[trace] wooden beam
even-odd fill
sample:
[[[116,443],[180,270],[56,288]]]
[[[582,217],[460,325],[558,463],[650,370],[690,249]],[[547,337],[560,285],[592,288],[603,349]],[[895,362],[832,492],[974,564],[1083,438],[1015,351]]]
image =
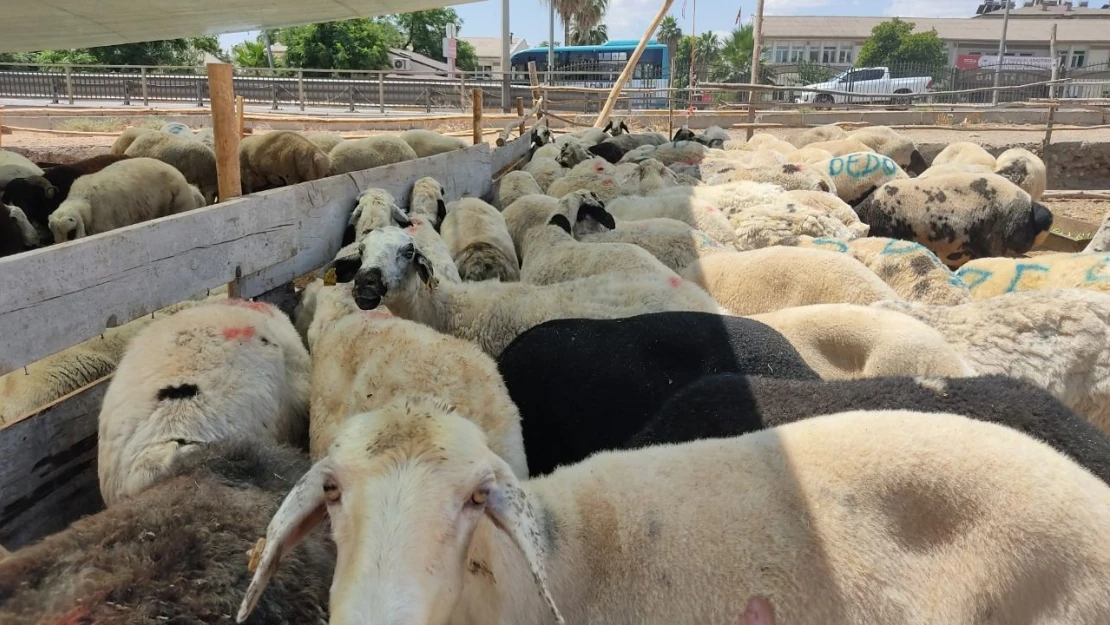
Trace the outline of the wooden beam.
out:
[[[0,336],[4,337],[0,357],[0,376],[101,333],[105,327],[113,327],[233,280],[238,270],[248,274],[292,257],[298,249],[297,195],[287,193],[237,198],[227,202],[0,259]]]
[[[540,98],[540,94],[537,67],[535,61],[529,61],[527,66],[533,103],[537,103]]]
[[[108,385],[107,377],[65,396],[0,432],[0,456],[5,460],[0,465],[0,543],[9,549],[17,549],[63,529],[76,519],[103,509],[97,475],[97,419],[103,397]]]
[[[239,138],[242,139],[245,135],[245,110],[244,97],[240,95],[236,96],[236,101],[235,105]]]
[[[360,192],[370,188],[383,188],[390,192],[401,206],[407,206],[412,186],[416,180],[430,175],[442,184],[448,201],[467,195],[478,197],[486,196],[491,188],[491,151],[488,144],[482,143],[465,149],[301,184],[249,196],[261,200],[267,197],[281,198],[294,206],[300,247],[296,255],[283,262],[254,269],[239,281],[241,297],[249,298],[271,290],[290,280],[319,268],[331,261],[339,249],[342,235]]]
[[[484,142],[482,130],[482,124],[483,104],[484,91],[480,88],[476,88],[472,90],[472,117],[473,139],[473,144],[477,145]]]
[[[524,117],[524,112],[523,97],[516,97],[516,110],[518,115],[522,118]],[[522,119],[520,124],[519,131],[519,135],[522,136],[526,133],[526,120]]]
[[[234,106],[234,98],[232,81],[233,69],[229,63],[209,63],[207,67],[217,165],[219,197],[222,201],[241,195],[242,191],[240,179],[238,146],[239,142],[239,132]]]
[[[521,137],[525,132],[525,121],[534,115],[538,116],[539,112],[544,104],[545,99],[542,95],[534,107],[528,111],[524,112],[517,118],[507,124],[499,133],[496,143],[498,147],[505,145],[514,129],[519,125]],[[518,98],[518,101],[522,102],[522,98]]]
[[[664,0],[663,4],[649,25],[639,43],[627,60],[626,65],[614,84],[602,109],[594,125],[595,128],[603,128],[612,112],[621,91],[631,75],[650,39],[673,4],[673,0]]]
[[[531,147],[530,137],[524,136],[515,139],[494,150],[491,156],[491,168],[494,185],[500,177],[517,166],[521,160],[527,156]]]
[[[1047,190],[1042,195],[1042,199],[1048,200],[1059,199],[1087,199],[1110,200],[1110,190]]]

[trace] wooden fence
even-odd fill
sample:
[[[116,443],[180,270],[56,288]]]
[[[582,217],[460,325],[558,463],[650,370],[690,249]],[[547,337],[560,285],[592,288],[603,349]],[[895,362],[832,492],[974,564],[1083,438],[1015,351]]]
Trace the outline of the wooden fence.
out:
[[[7,373],[102,333],[105,328],[117,326],[234,280],[242,297],[255,297],[328,263],[338,251],[342,233],[359,194],[367,188],[384,188],[406,205],[413,182],[428,175],[442,183],[448,199],[492,194],[492,176],[528,151],[528,138],[519,138],[493,151],[485,143],[458,151],[253,194],[203,208],[15,256],[0,258],[0,313],[0,373]],[[0,544],[11,551],[66,527],[70,522],[101,507],[96,468],[97,415],[108,382],[106,377],[16,420],[0,432]]]

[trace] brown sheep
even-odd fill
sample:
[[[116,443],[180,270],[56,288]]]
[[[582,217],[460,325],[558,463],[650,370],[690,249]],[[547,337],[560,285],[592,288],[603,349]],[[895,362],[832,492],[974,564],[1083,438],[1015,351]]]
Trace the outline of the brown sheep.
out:
[[[331,172],[331,161],[327,154],[304,136],[292,131],[275,131],[264,134],[247,137],[240,144],[240,165],[242,190],[247,193],[320,179],[329,176]]]

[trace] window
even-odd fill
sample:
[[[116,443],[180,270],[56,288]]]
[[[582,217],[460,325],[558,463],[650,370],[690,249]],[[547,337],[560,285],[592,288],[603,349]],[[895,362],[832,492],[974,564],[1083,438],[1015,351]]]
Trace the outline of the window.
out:
[[[803,45],[792,45],[790,50],[790,54],[789,61],[792,63],[796,63],[804,60],[805,49]]]
[[[788,48],[784,45],[780,44],[776,44],[774,51],[774,62],[779,63],[786,63],[788,55]]]
[[[1085,51],[1073,51],[1072,53],[1070,67],[1075,68],[1080,68],[1084,67],[1085,63]]]
[[[837,63],[836,58],[837,49],[835,45],[830,46],[826,45],[822,51],[821,62],[827,64]]]
[[[810,62],[818,62],[821,51],[816,47],[811,47],[808,52],[808,58]]]
[[[838,62],[841,64],[849,64],[853,62],[852,53],[853,52],[851,48],[841,49],[839,51]]]
[[[857,80],[864,81],[883,79],[884,71],[880,69],[869,69],[859,73]]]

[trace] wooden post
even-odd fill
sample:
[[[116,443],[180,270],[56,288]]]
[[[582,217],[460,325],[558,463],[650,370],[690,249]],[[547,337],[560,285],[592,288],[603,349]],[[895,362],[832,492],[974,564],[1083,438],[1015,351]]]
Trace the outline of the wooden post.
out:
[[[0,148],[3,144],[3,118],[4,106],[0,104]]]
[[[73,105],[74,103],[74,88],[72,76],[72,67],[69,65],[65,65],[65,76],[67,96],[68,104]]]
[[[753,84],[761,84],[759,78],[761,73],[762,31],[762,25],[764,10],[764,0],[758,0],[756,11],[753,21],[753,55],[751,61],[751,73],[750,82]],[[753,89],[749,98],[749,102],[754,102],[756,93]]]
[[[238,135],[241,139],[245,134],[245,108],[244,97],[238,94],[235,99],[236,105],[236,111],[238,131]]]
[[[149,87],[147,73],[147,66],[142,66],[140,72],[140,79],[141,93],[143,100],[144,106],[149,106]]]
[[[673,93],[675,92],[668,90],[668,137],[674,137],[674,130],[673,126],[674,118],[674,100]]]
[[[305,111],[306,103],[304,77],[304,73],[303,69],[298,69],[297,82],[298,80],[298,92],[299,106],[301,111]]]
[[[528,66],[528,71],[532,97],[533,106],[539,102],[541,96],[540,94],[538,76],[536,63],[533,61],[529,61]],[[539,114],[537,111],[537,115],[539,118]]]
[[[478,145],[484,141],[482,130],[483,98],[483,89],[477,88],[472,90],[473,127],[473,144]]]
[[[662,6],[646,30],[635,50],[630,54],[625,67],[615,82],[601,111],[594,125],[595,128],[603,128],[611,113],[624,86],[630,77],[642,54],[648,42],[673,4],[673,0],[664,0]]]
[[[1049,53],[1053,63],[1050,78],[1054,82],[1058,79],[1059,64],[1057,48],[1057,24],[1052,22],[1050,30],[1050,36],[1049,43],[1050,51]],[[1048,97],[1052,99],[1056,98],[1057,88],[1055,82],[1049,85]]]
[[[464,71],[459,73],[460,87],[459,93],[460,101],[460,111],[465,114],[465,102],[466,86],[465,75]]]
[[[1042,152],[1041,157],[1047,171],[1049,167],[1049,152],[1054,122],[1054,115],[1058,104],[1049,104],[1048,118],[1045,135],[1041,146]]]
[[[209,63],[207,68],[212,116],[212,122],[215,139],[219,198],[223,201],[241,195],[241,187],[238,150],[239,138],[236,115],[234,109],[234,99],[232,83],[232,65],[223,63]]]
[[[384,92],[384,80],[385,72],[379,72],[378,91],[380,113],[384,115],[386,111],[385,97]]]
[[[522,118],[521,123],[519,128],[520,136],[524,136],[526,132],[526,121],[523,119],[524,113],[523,97],[516,97],[516,105],[517,115]]]
[[[749,100],[747,108],[747,122],[749,125],[746,130],[746,139],[750,140],[754,133],[754,127],[750,124],[754,124],[755,114],[755,108],[753,100],[754,98],[755,92],[754,90],[749,93]]]

